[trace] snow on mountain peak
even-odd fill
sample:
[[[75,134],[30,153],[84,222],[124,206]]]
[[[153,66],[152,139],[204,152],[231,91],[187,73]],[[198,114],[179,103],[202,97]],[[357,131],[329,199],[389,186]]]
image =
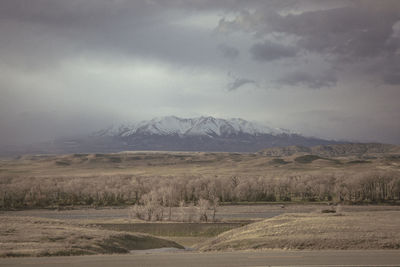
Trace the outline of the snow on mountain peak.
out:
[[[239,118],[227,119],[222,119],[211,117],[181,118],[174,116],[167,116],[165,117],[158,117],[147,121],[143,121],[129,125],[114,126],[97,132],[96,135],[101,136],[116,136],[127,137],[136,134],[165,135],[175,135],[184,136],[203,135],[212,137],[215,136],[222,136],[244,134],[256,135],[265,134],[269,134],[276,135],[284,133],[288,135],[289,131],[270,127],[257,123],[244,120]]]

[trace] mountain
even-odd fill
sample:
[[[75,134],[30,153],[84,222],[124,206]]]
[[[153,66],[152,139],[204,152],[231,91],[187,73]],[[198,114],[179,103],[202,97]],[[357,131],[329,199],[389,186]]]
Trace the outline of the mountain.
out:
[[[231,119],[222,119],[210,117],[186,118],[179,118],[175,116],[168,116],[131,124],[115,125],[95,132],[88,136],[58,139],[48,143],[38,144],[29,147],[9,148],[5,150],[10,155],[53,153],[57,154],[74,153],[106,153],[132,150],[133,151],[144,150],[187,151],[256,152],[266,148],[292,146],[301,146],[305,147],[334,144],[339,142],[312,137],[308,137],[284,129],[274,128],[237,118]]]
[[[214,151],[237,152],[255,152],[268,147],[299,145],[308,147],[309,146],[333,144],[337,142],[310,137],[306,137],[288,130],[278,128],[274,128],[254,122],[250,122],[239,118],[229,119],[222,119],[211,117],[181,118],[174,116],[167,116],[133,124],[112,126],[108,128],[95,132],[90,138],[90,142],[98,143],[91,148],[97,147],[99,151],[145,150],[188,151]],[[87,141],[77,145],[83,147],[88,144]]]
[[[237,118],[225,120],[211,117],[185,118],[179,118],[175,116],[166,116],[168,117],[155,118],[149,121],[143,121],[136,124],[127,125],[113,126],[95,133],[94,136],[101,136],[128,137],[136,135],[159,135],[163,136],[172,135],[177,135],[181,137],[192,136],[222,137],[225,136],[236,136],[242,134],[247,134],[255,136],[265,134],[277,135],[282,134],[289,134],[289,131],[283,129],[273,128],[267,126]]]

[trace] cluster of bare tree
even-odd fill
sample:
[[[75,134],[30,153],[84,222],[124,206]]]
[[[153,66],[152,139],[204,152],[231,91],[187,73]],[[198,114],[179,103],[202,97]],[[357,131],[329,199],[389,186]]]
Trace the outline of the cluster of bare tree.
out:
[[[202,221],[200,222],[216,221],[216,215],[217,209],[219,205],[219,201],[216,197],[212,201],[202,198],[197,201],[197,203],[190,203],[186,204],[183,200],[179,202],[179,217],[172,218],[172,205],[166,205],[153,191],[148,194],[145,194],[142,198],[140,202],[132,206],[130,210],[129,217],[131,218],[135,217],[140,219],[149,221],[176,220],[187,222]],[[168,210],[168,214],[166,214],[166,210]]]
[[[192,203],[197,206],[207,206],[202,202],[207,201],[210,209],[219,202],[241,202],[248,201],[252,202],[291,201],[299,200],[306,201],[368,202],[400,201],[400,171],[376,171],[360,173],[339,172],[329,174],[293,173],[277,175],[255,176],[217,176],[209,177],[198,175],[179,177],[154,177],[125,175],[76,177],[0,177],[0,205],[1,209],[79,205],[105,206],[116,205],[136,205],[134,213],[139,217],[149,220],[155,220],[162,217],[171,218],[171,207],[177,207],[183,203]],[[210,220],[209,215],[203,213],[202,220]]]

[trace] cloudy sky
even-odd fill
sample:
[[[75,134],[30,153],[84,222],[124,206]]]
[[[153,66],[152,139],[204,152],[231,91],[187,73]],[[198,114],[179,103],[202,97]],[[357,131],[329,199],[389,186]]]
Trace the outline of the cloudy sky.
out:
[[[187,0],[1,0],[0,6],[0,144],[26,143],[91,132],[115,123],[134,121],[169,115],[188,117],[207,115],[223,118],[238,117],[296,131],[308,135],[327,138],[366,141],[376,141],[400,144],[400,0],[379,0],[341,1],[275,0]]]

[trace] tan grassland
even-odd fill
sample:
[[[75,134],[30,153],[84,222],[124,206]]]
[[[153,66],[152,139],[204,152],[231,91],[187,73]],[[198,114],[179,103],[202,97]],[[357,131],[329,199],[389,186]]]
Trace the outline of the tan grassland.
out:
[[[35,256],[58,256],[77,255],[98,254],[121,253],[127,253],[131,250],[144,249],[149,249],[165,247],[174,247],[181,248],[183,247],[172,241],[162,239],[149,235],[138,233],[130,233],[105,230],[91,226],[58,220],[31,217],[11,216],[0,216],[0,257]]]
[[[295,155],[283,157],[275,157],[257,154],[186,152],[124,152],[112,154],[89,154],[24,156],[17,159],[7,160],[0,160],[0,209],[10,209],[80,205],[105,206],[136,204],[155,196],[159,196],[158,202],[165,206],[178,206],[181,201],[196,203],[201,198],[213,201],[216,197],[221,202],[261,202],[294,201],[379,202],[400,200],[400,156],[387,154],[339,157],[332,158],[303,155]]]
[[[260,153],[146,152],[122,152],[109,154],[38,155],[0,160],[0,256],[31,256],[96,254],[107,253],[126,253],[131,250],[161,247],[181,247],[174,241],[187,246],[196,246],[200,251],[280,248],[295,249],[400,249],[400,154],[370,154],[334,157],[299,154],[284,156],[273,156]],[[146,225],[141,233],[126,230],[130,224],[166,224],[172,220],[168,234],[149,231]],[[183,225],[196,225],[199,232],[182,234]],[[141,218],[148,222],[140,221],[135,208],[147,208]],[[238,223],[238,229],[226,228],[222,222]],[[242,227],[240,221],[259,221]],[[321,213],[322,209],[336,210],[336,213]],[[207,225],[207,232],[200,232],[205,229],[203,223]]]
[[[215,238],[198,245],[197,248],[202,251],[227,250],[268,249],[385,249],[400,249],[400,211],[385,211],[383,212],[363,212],[351,213],[347,212],[331,214],[316,213],[300,214],[285,214],[225,232]]]

